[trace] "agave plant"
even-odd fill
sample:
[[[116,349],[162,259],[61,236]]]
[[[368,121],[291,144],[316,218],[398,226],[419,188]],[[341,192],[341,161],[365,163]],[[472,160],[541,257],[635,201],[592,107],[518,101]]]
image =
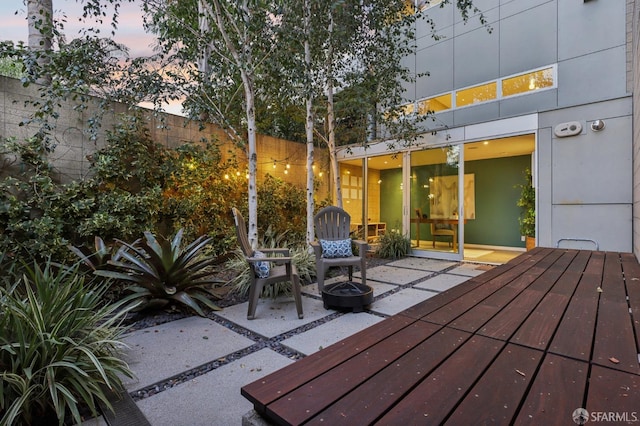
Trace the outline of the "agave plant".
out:
[[[83,247],[79,247],[69,246],[69,248],[81,261],[83,266],[92,271],[95,271],[101,269],[107,269],[109,260],[119,261],[122,249],[112,246],[107,245],[101,237],[97,236],[94,239],[94,246],[93,250]]]
[[[222,284],[224,281],[212,277],[211,267],[218,261],[214,258],[201,256],[202,251],[211,240],[210,236],[201,236],[183,249],[181,246],[183,233],[181,228],[171,241],[163,238],[157,239],[151,232],[145,232],[143,239],[130,244],[119,240],[115,240],[124,247],[119,253],[119,258],[109,260],[110,269],[98,269],[94,274],[114,279],[130,284],[127,289],[132,292],[125,300],[133,302],[143,301],[139,308],[158,308],[164,306],[173,300],[190,308],[201,316],[205,315],[198,302],[214,310],[220,310],[208,297],[216,296],[216,292],[206,289],[211,285]]]
[[[37,265],[21,267],[24,273],[10,288],[0,287],[0,425],[47,423],[57,422],[62,425],[69,412],[76,424],[81,423],[81,408],[88,408],[94,416],[98,415],[96,402],[101,401],[110,408],[105,389],[121,388],[120,377],[132,377],[132,373],[125,362],[119,358],[119,351],[125,346],[117,341],[126,330],[119,325],[128,311],[121,303],[105,305],[100,302],[107,285],[86,281],[87,276],[78,272],[78,265],[73,268],[59,267],[48,261],[43,267]]]

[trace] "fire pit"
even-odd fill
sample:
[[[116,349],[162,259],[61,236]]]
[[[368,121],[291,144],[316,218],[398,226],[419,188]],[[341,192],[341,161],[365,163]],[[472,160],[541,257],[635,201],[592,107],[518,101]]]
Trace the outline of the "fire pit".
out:
[[[364,307],[371,304],[373,300],[373,289],[368,285],[349,281],[325,286],[322,292],[322,296],[325,309],[351,309],[355,312],[362,312]]]

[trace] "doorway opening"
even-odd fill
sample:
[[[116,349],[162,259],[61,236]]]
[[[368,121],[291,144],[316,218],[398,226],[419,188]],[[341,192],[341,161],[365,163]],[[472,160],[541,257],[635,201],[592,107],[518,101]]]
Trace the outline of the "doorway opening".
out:
[[[380,235],[386,232],[401,232],[411,240],[412,254],[416,256],[486,263],[504,263],[524,251],[525,244],[520,232],[519,218],[522,210],[516,205],[520,194],[518,185],[523,183],[528,169],[534,172],[535,133],[456,144],[447,146],[371,156],[341,162],[340,169],[343,187],[344,208],[351,214],[353,224],[374,249]]]

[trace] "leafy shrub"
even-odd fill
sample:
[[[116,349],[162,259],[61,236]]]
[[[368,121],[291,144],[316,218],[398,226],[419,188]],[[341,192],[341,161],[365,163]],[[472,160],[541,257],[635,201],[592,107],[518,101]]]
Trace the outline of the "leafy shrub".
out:
[[[32,137],[23,143],[18,143],[14,140],[5,140],[0,149],[0,153],[13,158],[15,167],[9,167],[12,175],[0,180],[0,250],[18,256],[28,257],[34,255],[43,260],[51,256],[62,262],[68,254],[67,245],[78,236],[77,230],[79,221],[94,210],[95,206],[91,188],[84,182],[61,185],[54,180],[38,140]]]
[[[406,256],[410,251],[411,243],[409,238],[397,232],[388,232],[380,237],[378,248],[376,250],[376,255],[383,258],[397,259]]]
[[[157,239],[151,232],[144,232],[145,238],[132,244],[119,241],[123,248],[119,253],[119,258],[107,261],[112,269],[97,269],[96,275],[115,279],[128,284],[127,290],[133,293],[123,300],[139,304],[140,308],[156,308],[164,306],[171,301],[176,301],[195,311],[199,316],[205,316],[198,302],[214,310],[220,309],[208,297],[217,295],[205,286],[221,284],[220,280],[211,277],[212,273],[210,267],[216,262],[216,258],[200,256],[203,248],[212,241],[210,237],[202,236],[183,248],[181,247],[183,231],[179,230],[171,241],[164,238]]]
[[[274,232],[273,228],[269,227],[262,237],[259,246],[265,248],[289,247],[293,263],[296,267],[300,277],[309,281],[316,275],[315,255],[307,249],[304,245],[290,246],[285,239],[286,232],[278,234]],[[249,291],[251,283],[251,279],[254,273],[253,267],[247,262],[242,251],[238,248],[233,252],[234,256],[226,263],[226,268],[235,271],[235,275],[233,279],[228,282],[232,290],[242,296],[246,296]],[[281,282],[273,285],[264,287],[261,296],[274,298],[281,294],[289,294],[291,287],[291,283],[285,282]]]
[[[268,175],[258,185],[258,209],[257,213],[259,225],[266,224],[273,229],[274,234],[286,234],[288,240],[291,245],[296,245],[305,241],[306,237],[306,197],[305,190],[282,180]],[[261,231],[267,232],[266,228],[262,228]]]
[[[0,162],[11,163],[10,176],[0,180],[0,251],[22,255],[26,246],[42,260],[51,257],[62,264],[70,258],[69,246],[90,245],[95,235],[99,235],[107,241],[118,239],[130,243],[143,236],[145,230],[168,236],[182,229],[186,239],[192,240],[201,235],[212,236],[208,249],[215,257],[232,251],[236,244],[233,220],[229,213],[232,206],[246,210],[248,196],[246,174],[234,159],[223,161],[219,145],[214,142],[184,145],[176,149],[169,149],[153,142],[140,116],[122,117],[115,129],[107,134],[107,145],[91,156],[90,180],[63,185],[53,178],[42,141],[34,137],[21,143],[7,139],[0,147]],[[306,230],[306,195],[304,190],[279,179],[267,176],[258,185],[258,224],[272,224],[277,233],[288,231],[290,243],[304,242]]]
[[[0,394],[0,424],[28,424],[51,413],[62,423],[68,411],[77,424],[81,423],[79,406],[87,406],[93,415],[97,415],[97,400],[102,401],[110,407],[104,391],[122,386],[119,377],[132,377],[132,373],[124,361],[117,357],[121,346],[117,340],[125,330],[119,324],[128,311],[120,303],[101,307],[100,300],[107,286],[85,281],[85,275],[79,274],[77,268],[56,268],[48,261],[41,269],[35,262],[33,267],[24,266],[25,274],[9,288],[0,287]]]

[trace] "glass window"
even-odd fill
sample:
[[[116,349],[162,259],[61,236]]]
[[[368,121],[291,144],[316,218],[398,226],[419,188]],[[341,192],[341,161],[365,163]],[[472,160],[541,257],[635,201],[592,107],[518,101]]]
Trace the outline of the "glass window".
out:
[[[409,115],[413,114],[415,109],[415,104],[413,103],[409,103],[411,104],[407,104],[402,107],[402,114],[405,115]]]
[[[554,86],[554,77],[553,68],[548,68],[504,79],[502,82],[502,96],[509,96],[524,93]]]
[[[420,0],[418,1],[417,2],[417,6],[418,10],[422,10],[441,4],[443,0]]]
[[[496,99],[497,95],[497,82],[492,82],[490,83],[461,90],[456,92],[456,106],[459,107],[470,105],[487,101]]]
[[[430,111],[435,112],[451,109],[452,99],[451,93],[423,100],[418,103],[418,114],[422,115],[426,114]]]
[[[444,0],[405,0],[404,5],[405,3],[404,14],[411,14],[417,11],[422,11],[428,8],[441,4]]]

